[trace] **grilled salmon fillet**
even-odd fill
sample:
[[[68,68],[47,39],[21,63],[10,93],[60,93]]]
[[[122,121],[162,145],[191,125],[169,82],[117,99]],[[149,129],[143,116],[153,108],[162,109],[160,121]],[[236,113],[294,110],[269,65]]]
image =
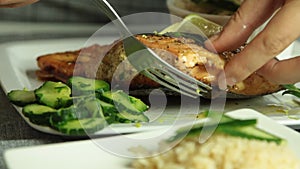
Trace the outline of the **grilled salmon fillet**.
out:
[[[98,45],[94,45],[80,50],[68,52],[50,54],[38,57],[37,60],[40,70],[37,71],[37,75],[42,79],[51,77],[65,82],[70,77],[76,75],[104,80],[108,82],[130,84],[130,89],[138,89],[159,87],[160,85],[148,78],[140,74],[134,69],[126,59],[127,58],[123,47],[122,41],[117,41],[112,44],[103,46]],[[224,70],[226,63],[236,54],[233,52],[228,52],[221,54],[216,54],[207,50],[200,44],[191,38],[163,36],[163,35],[148,34],[146,35],[136,35],[137,39],[150,48],[166,61],[180,70],[205,83],[211,85],[217,84],[216,80],[219,73]],[[265,78],[255,73],[242,82],[230,88],[229,91],[233,93],[252,96],[257,95],[261,95],[275,92],[281,89],[279,85],[270,83]]]

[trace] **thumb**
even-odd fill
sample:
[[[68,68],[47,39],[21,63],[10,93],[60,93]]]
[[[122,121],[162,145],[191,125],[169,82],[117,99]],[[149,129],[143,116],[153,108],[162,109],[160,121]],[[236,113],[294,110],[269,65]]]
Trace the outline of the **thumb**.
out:
[[[271,82],[273,83],[280,84],[293,84],[299,82],[300,82],[300,75],[299,70],[300,60],[300,56],[297,57],[285,60],[279,61],[277,59],[273,59],[270,61],[257,71],[257,73],[261,75]]]

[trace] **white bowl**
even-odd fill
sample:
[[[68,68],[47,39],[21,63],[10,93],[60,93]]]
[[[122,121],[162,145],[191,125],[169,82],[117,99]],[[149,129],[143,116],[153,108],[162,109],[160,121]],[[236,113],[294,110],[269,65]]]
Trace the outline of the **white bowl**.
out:
[[[225,25],[230,18],[230,16],[226,15],[218,15],[214,14],[200,13],[188,10],[183,7],[177,6],[176,4],[178,3],[175,3],[182,0],[167,0],[167,6],[169,10],[170,14],[178,16],[182,18],[190,14],[197,14],[201,16],[218,24],[223,26],[224,25]]]

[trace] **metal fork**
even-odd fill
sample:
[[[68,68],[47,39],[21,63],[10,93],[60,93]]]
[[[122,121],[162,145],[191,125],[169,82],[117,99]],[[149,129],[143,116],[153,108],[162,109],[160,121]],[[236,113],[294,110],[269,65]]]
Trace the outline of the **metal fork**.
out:
[[[165,87],[169,89],[173,90],[182,94],[188,96],[195,98],[202,96],[209,97],[212,87],[204,83],[199,81],[188,75],[182,72],[168,63],[162,59],[155,53],[151,49],[147,47],[138,40],[133,35],[117,13],[111,5],[105,0],[94,0],[95,3],[101,10],[118,28],[121,36],[123,40],[124,49],[130,63],[137,71]]]

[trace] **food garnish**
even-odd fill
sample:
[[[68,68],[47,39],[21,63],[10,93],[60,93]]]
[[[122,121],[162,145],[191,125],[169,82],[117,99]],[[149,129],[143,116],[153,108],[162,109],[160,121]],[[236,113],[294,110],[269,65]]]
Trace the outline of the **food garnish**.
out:
[[[129,95],[121,90],[110,91],[110,86],[106,81],[92,79],[76,76],[70,78],[66,84],[61,82],[46,81],[38,88],[32,91],[22,90],[13,90],[8,93],[8,97],[11,103],[22,108],[23,115],[29,119],[29,121],[37,125],[46,126],[65,134],[70,135],[81,135],[92,134],[102,129],[106,126],[115,123],[137,123],[148,122],[149,118],[143,113],[149,108],[144,102],[137,98]]]
[[[205,127],[212,127],[217,125],[217,127],[215,131],[215,133],[224,134],[236,137],[238,137],[250,139],[261,140],[269,142],[273,142],[277,144],[282,144],[285,140],[279,137],[265,131],[256,127],[257,121],[256,119],[248,119],[244,120],[236,119],[230,117],[226,115],[223,115],[219,123],[212,121],[212,123]],[[194,125],[191,129],[191,127],[182,128],[178,130],[177,131],[175,136],[171,137],[168,141],[174,141],[184,137],[182,136],[191,137],[199,136],[204,127],[204,123],[199,123],[201,124]],[[207,110],[206,112],[202,112],[204,116],[207,116],[208,112]]]
[[[293,95],[299,98],[300,98],[300,89],[294,85],[292,84],[286,84],[288,85],[284,85],[282,86],[286,89],[285,90],[282,94],[282,95],[289,94]]]

